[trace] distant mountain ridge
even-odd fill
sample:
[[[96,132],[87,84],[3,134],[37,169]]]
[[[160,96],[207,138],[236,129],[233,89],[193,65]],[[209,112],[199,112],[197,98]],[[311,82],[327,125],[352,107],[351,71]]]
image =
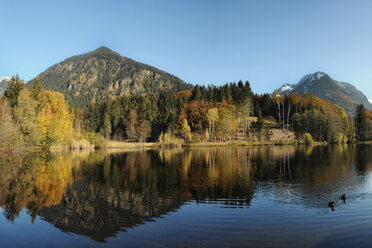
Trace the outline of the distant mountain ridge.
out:
[[[106,47],[102,46],[95,50],[84,54],[70,57],[39,74],[43,87],[50,90],[58,91],[64,94],[66,99],[70,105],[83,108],[87,108],[90,104],[125,95],[142,95],[154,93],[156,94],[163,90],[170,90],[174,93],[185,90],[191,90],[193,86],[183,81],[175,76],[151,66],[133,60],[122,56]],[[301,95],[309,92],[320,98],[330,100],[344,108],[349,115],[353,115],[357,105],[361,103],[365,105],[367,109],[372,110],[372,100],[368,100],[366,96],[354,86],[350,83],[335,81],[327,74],[323,72],[317,72],[303,76],[297,84],[285,84],[279,88],[279,93],[286,93],[295,92]],[[0,95],[4,93],[9,81],[8,77],[0,77]],[[35,79],[28,82],[28,86],[32,85]]]
[[[300,81],[296,84],[285,84],[279,88],[279,93],[286,93],[295,92],[301,95],[307,93],[311,93],[320,98],[330,100],[340,106],[344,108],[349,115],[353,115],[355,111],[357,104],[361,103],[365,105],[367,109],[372,109],[372,104],[365,95],[354,86],[352,84],[344,82],[340,82],[332,79],[329,75],[323,72],[315,72],[317,73],[308,74],[302,77]]]
[[[67,100],[72,106],[76,106],[84,108],[88,107],[91,103],[103,101],[113,97],[117,97],[125,95],[157,93],[166,89],[175,92],[191,89],[191,85],[186,83],[177,77],[151,66],[137,62],[131,59],[122,56],[106,47],[99,47],[98,49],[84,54],[71,57],[49,68],[39,75],[43,87],[50,90],[58,91],[64,94]],[[31,80],[31,85],[35,80]]]
[[[6,90],[6,89],[8,85],[8,81],[9,83],[10,79],[9,77],[0,77],[0,95],[3,95],[5,90]]]

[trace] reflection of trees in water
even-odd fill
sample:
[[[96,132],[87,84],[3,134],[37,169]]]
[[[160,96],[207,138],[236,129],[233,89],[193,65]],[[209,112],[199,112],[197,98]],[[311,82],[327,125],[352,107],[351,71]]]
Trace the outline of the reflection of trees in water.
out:
[[[7,196],[9,185],[14,178],[15,178],[20,167],[22,167],[22,158],[19,156],[15,154],[10,154],[4,153],[6,154],[0,154],[0,206],[2,206]]]
[[[2,161],[1,172],[2,177],[8,179],[3,181],[1,194],[1,200],[0,204],[4,209],[4,214],[7,219],[13,221],[23,208],[26,207],[33,220],[38,212],[42,207],[58,204],[66,191],[67,185],[71,184],[73,180],[72,174],[73,170],[79,167],[76,163],[77,158],[73,155],[66,156],[62,154],[51,155],[47,154],[38,155],[34,153],[23,155],[7,154],[8,161]],[[12,162],[14,160],[21,161],[17,164]]]
[[[61,230],[89,236],[96,240],[101,241],[110,236],[114,236],[117,232],[143,223],[148,220],[179,208],[187,199],[208,200],[223,199],[223,203],[232,205],[243,204],[248,204],[253,194],[249,156],[245,150],[230,149],[226,153],[225,149],[181,150],[142,151],[130,152],[105,156],[99,163],[86,163],[83,168],[82,180],[78,181],[68,188],[67,193],[60,204],[42,209],[38,214]]]
[[[177,209],[184,203],[185,199],[181,197],[172,197],[166,196],[156,193],[136,193],[129,190],[123,191],[107,188],[102,185],[90,185],[83,180],[74,184],[67,192],[60,204],[48,208],[44,208],[38,213],[41,217],[63,231],[88,236],[97,241],[103,242],[105,238],[115,236],[118,231],[125,231],[126,228],[134,227],[161,215],[168,213]]]
[[[188,191],[197,201],[212,200],[220,199],[225,200],[225,204],[230,204],[235,205],[237,202],[248,205],[253,195],[253,174],[254,168],[249,158],[250,156],[250,150],[245,149],[223,148],[216,148],[202,149],[197,149],[185,150],[185,153],[193,154],[188,167],[187,176],[187,187]]]
[[[371,169],[372,155],[368,153],[370,146],[361,146],[335,145],[329,146],[299,147],[294,154],[290,155],[284,153],[282,159],[278,159],[269,164],[264,164],[258,167],[258,172],[255,176],[256,181],[261,181],[264,186],[260,191],[270,192],[275,195],[270,196],[273,198],[291,202],[295,204],[304,204],[313,207],[326,207],[328,201],[337,200],[342,193],[352,194],[360,184],[358,174],[362,174]],[[271,184],[264,183],[268,181],[275,182]]]
[[[372,167],[372,161],[371,156],[372,158],[372,153],[371,146],[369,145],[360,145],[358,146],[352,146],[351,149],[355,149],[354,150],[356,154],[355,158],[358,169],[361,174],[364,174],[365,172],[366,171]]]
[[[61,230],[89,236],[95,240],[102,241],[107,237],[114,236],[118,231],[141,224],[150,219],[177,209],[188,199],[204,202],[224,204],[232,206],[249,206],[251,200],[255,191],[273,192],[279,199],[293,200],[302,204],[314,206],[332,196],[334,188],[341,188],[345,185],[356,185],[356,174],[363,173],[371,167],[372,155],[369,151],[370,146],[288,147],[277,147],[223,148],[201,148],[136,151],[108,154],[104,151],[68,154],[49,154],[42,156],[33,154],[20,157],[6,156],[7,160],[0,163],[1,176],[0,189],[0,205],[4,206],[6,218],[13,220],[25,206],[33,218],[38,214]],[[260,189],[261,185],[265,185],[266,189]]]
[[[66,195],[60,204],[49,208],[42,209],[39,214],[46,220],[62,230],[88,236],[97,241],[102,241],[106,238],[114,235],[119,231],[142,224],[151,219],[178,209],[187,199],[182,188],[179,183],[177,167],[164,165],[160,161],[157,152],[138,151],[105,156],[99,164],[85,164],[82,179],[69,188]]]

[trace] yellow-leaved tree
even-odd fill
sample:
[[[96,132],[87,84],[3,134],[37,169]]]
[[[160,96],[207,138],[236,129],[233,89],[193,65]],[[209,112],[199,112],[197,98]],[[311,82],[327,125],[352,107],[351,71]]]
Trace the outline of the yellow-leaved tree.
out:
[[[40,128],[41,134],[42,144],[44,148],[47,148],[54,144],[59,143],[67,142],[72,138],[73,132],[73,119],[71,114],[69,111],[68,106],[63,95],[58,92],[44,90],[44,97],[43,101],[45,101],[42,108],[39,113],[38,118],[38,124]]]

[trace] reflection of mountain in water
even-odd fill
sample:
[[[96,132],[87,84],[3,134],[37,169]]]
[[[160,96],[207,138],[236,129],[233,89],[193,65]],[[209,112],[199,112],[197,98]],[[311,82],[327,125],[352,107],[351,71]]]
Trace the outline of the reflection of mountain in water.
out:
[[[163,150],[135,151],[109,154],[103,151],[90,153],[52,154],[41,156],[33,154],[21,158],[8,156],[6,161],[0,160],[1,179],[0,186],[0,207],[4,208],[4,216],[12,221],[22,209],[26,207],[33,219],[38,215],[63,231],[88,236],[97,241],[103,241],[109,237],[115,236],[117,232],[140,225],[152,219],[178,209],[188,200],[234,207],[249,207],[254,194],[263,194],[265,198],[273,200],[283,200],[290,203],[319,208],[325,202],[339,194],[338,190],[352,190],[357,183],[359,173],[364,173],[371,168],[372,155],[369,151],[370,146],[332,146],[328,147],[272,147],[226,148],[170,149]]]
[[[102,242],[105,238],[113,236],[119,231],[125,231],[125,228],[130,228],[144,223],[144,222],[177,209],[186,201],[180,197],[167,197],[156,194],[141,194],[129,192],[122,192],[100,186],[90,185],[83,181],[79,181],[67,190],[66,196],[63,199],[60,204],[52,207],[46,207],[41,210],[38,215],[58,228],[65,232],[70,232],[91,237],[94,240]]]
[[[202,152],[181,150],[165,150],[158,152],[153,151],[145,152],[132,152],[107,156],[100,163],[88,163],[83,166],[81,179],[68,188],[66,194],[58,205],[43,208],[39,211],[38,215],[58,228],[66,232],[70,232],[88,236],[97,241],[104,241],[105,238],[113,236],[118,232],[130,228],[167,213],[176,210],[188,199],[195,199],[200,201],[225,198],[224,203],[234,205],[237,200],[248,205],[253,193],[248,164],[244,165],[239,163],[233,164],[236,159],[231,159],[232,154],[228,155],[211,150]],[[239,152],[242,158],[246,160],[247,156]],[[225,163],[229,157],[231,164]]]

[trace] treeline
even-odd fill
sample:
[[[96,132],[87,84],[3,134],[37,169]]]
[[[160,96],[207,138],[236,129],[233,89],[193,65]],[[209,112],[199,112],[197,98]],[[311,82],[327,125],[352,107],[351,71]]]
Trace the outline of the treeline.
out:
[[[304,141],[305,136],[317,142],[343,143],[361,138],[356,135],[356,128],[353,120],[348,118],[344,109],[329,101],[318,98],[309,93],[302,96],[294,93],[282,95],[278,93],[258,95],[252,93],[249,82],[240,81],[236,83],[229,83],[219,87],[213,86],[195,86],[192,91],[184,91],[174,94],[168,91],[163,91],[158,95],[123,97],[98,104],[91,105],[86,114],[87,130],[102,133],[107,139],[140,141],[181,142],[248,140],[270,140],[272,128],[281,129],[287,133],[293,131],[298,141]]]
[[[182,139],[188,142],[207,140],[232,140],[240,130],[243,135],[247,135],[250,127],[250,122],[249,118],[253,110],[252,103],[252,92],[249,83],[238,82],[229,84],[219,87],[205,87],[195,86],[192,91],[183,91],[175,94],[169,91],[163,91],[158,95],[122,97],[97,104],[91,105],[86,114],[87,124],[87,130],[93,132],[99,132],[104,135],[107,139],[141,141],[149,140],[153,141],[165,139]]]
[[[331,143],[345,143],[349,140],[353,140],[353,135],[350,129],[350,124],[349,119],[344,109],[330,101],[321,99],[309,93],[300,96],[294,92],[287,95],[279,95],[274,92],[273,102],[275,102],[277,107],[276,108],[279,116],[278,118],[282,120],[283,127],[290,128],[295,132],[297,138],[303,138],[306,134],[310,134],[315,141],[321,142],[325,141]]]
[[[348,118],[344,109],[329,101],[318,98],[309,93],[302,96],[294,93],[286,94],[273,93],[260,95],[253,94],[249,82],[228,83],[222,86],[196,86],[190,91],[183,91],[176,93],[169,91],[162,91],[158,94],[124,96],[93,104],[86,111],[76,108],[70,108],[61,93],[44,90],[38,77],[30,89],[26,88],[24,83],[18,76],[12,78],[0,103],[0,137],[2,146],[36,146],[47,148],[56,144],[67,144],[79,146],[86,145],[104,146],[107,140],[134,142],[159,142],[163,144],[177,144],[199,142],[249,141],[275,141],[274,131],[279,130],[287,143],[313,142],[343,143],[372,140],[372,114],[365,109],[363,105],[358,106],[355,118]]]
[[[81,137],[81,133],[76,132],[80,129],[75,127],[76,119],[65,100],[64,96],[60,93],[46,90],[42,88],[39,78],[36,79],[31,89],[27,89],[25,83],[18,76],[11,78],[7,88],[4,93],[4,97],[0,98],[0,148],[11,149],[20,149],[30,147],[38,147],[46,149],[55,144],[68,144]],[[90,145],[87,140],[87,145]]]

